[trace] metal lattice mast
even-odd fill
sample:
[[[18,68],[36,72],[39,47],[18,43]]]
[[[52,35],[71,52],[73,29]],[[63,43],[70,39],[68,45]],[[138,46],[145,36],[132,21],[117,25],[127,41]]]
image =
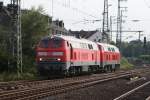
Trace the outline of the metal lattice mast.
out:
[[[110,16],[110,41],[112,41],[112,23],[113,25],[112,20],[112,16]]]
[[[108,0],[104,0],[104,6],[103,19],[103,26],[102,30],[103,34],[103,41],[105,39],[105,35],[106,35],[107,43],[109,40],[109,25],[108,20],[109,22],[108,13]]]
[[[122,7],[121,6],[121,2],[124,1],[128,1],[126,0],[118,0],[118,9],[117,22],[117,30],[116,39],[116,43],[119,48],[121,48],[122,36],[122,28],[123,18],[122,20],[123,15],[123,11],[126,11],[127,7]],[[124,10],[122,10],[122,8],[126,9]]]
[[[119,40],[120,30],[120,23],[121,19],[120,14],[121,16],[120,11],[120,0],[118,0],[118,9],[117,22],[117,28],[116,41],[117,46],[118,45],[120,44],[118,44],[120,39]]]
[[[21,26],[21,0],[17,0],[18,9],[17,14],[17,67],[22,74],[22,39]]]
[[[11,40],[11,44],[10,49],[12,53],[12,56],[15,57],[16,57],[15,53],[16,55],[16,48],[15,50],[16,46],[16,36],[15,38],[16,30],[16,16],[14,8],[15,6],[15,0],[11,0],[11,8],[10,6],[11,10],[11,15],[10,13],[11,17],[11,23],[12,27]]]
[[[122,28],[123,16],[123,11],[121,9],[120,16],[120,23],[119,27],[120,25],[119,30],[120,36],[119,34],[120,38],[119,37],[120,42],[119,40],[120,47],[121,49],[122,39]]]
[[[17,12],[15,16],[14,15],[14,19],[16,19],[16,23],[15,21],[16,25],[15,23],[16,31],[16,42],[17,48],[16,46],[17,52],[16,51],[17,61],[17,68],[18,76],[21,72],[22,74],[22,40],[21,25],[21,0],[11,0],[11,4],[15,5],[14,8],[16,5],[17,9],[16,7],[17,11]]]

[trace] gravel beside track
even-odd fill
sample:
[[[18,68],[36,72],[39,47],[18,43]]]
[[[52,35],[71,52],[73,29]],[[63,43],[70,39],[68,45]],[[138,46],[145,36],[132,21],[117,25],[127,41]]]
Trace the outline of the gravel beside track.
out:
[[[126,97],[122,99],[119,100],[146,100],[146,97],[147,99],[150,95],[150,84],[138,90]]]

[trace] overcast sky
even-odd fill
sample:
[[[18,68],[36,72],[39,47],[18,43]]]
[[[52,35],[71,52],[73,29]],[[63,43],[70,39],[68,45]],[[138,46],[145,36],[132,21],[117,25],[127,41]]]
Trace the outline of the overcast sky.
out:
[[[89,21],[87,22],[84,20],[97,20],[102,19],[103,5],[103,1],[105,0],[53,0],[53,11],[52,8],[52,0],[22,0],[22,8],[27,8],[29,9],[34,6],[35,7],[42,6],[47,14],[52,15],[53,15],[53,18],[56,19],[64,20],[65,26],[67,29],[76,30],[82,30],[80,29],[89,30],[94,30],[102,27],[102,21],[98,22]],[[140,30],[144,31],[144,36],[148,36],[147,37],[150,41],[150,0],[128,0],[127,2],[123,1],[121,4],[122,7],[128,7],[127,9],[128,11],[123,13],[124,16],[128,16],[126,17],[123,19],[127,21],[123,25],[123,30],[135,30],[139,31]],[[119,0],[109,0],[109,4],[113,5],[109,7],[109,15],[114,16],[118,15],[117,14],[117,1]],[[138,38],[138,33],[125,33],[123,34],[124,40],[126,40],[134,39]],[[114,21],[114,25],[113,30],[116,30],[116,20],[115,22],[116,17],[113,17]],[[6,5],[10,0],[0,0],[1,1],[5,2]],[[141,20],[137,22],[135,22],[131,21],[134,20]],[[115,36],[115,33],[112,35]],[[127,38],[130,37],[130,39]]]

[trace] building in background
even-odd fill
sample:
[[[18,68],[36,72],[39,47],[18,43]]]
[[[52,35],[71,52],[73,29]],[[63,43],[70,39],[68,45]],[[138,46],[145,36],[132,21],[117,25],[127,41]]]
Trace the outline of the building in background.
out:
[[[96,32],[86,39],[97,42],[102,42],[102,33],[100,31],[96,31]]]
[[[98,42],[102,42],[102,32],[98,31],[99,30],[89,31],[83,31],[85,30],[77,31],[71,31],[70,29],[69,33],[70,35],[75,36],[78,38],[83,38],[93,41]]]
[[[51,27],[51,31],[54,36],[56,34],[69,35],[68,31],[67,30],[64,26],[64,22],[61,20],[54,20],[56,21],[51,21],[50,23]]]

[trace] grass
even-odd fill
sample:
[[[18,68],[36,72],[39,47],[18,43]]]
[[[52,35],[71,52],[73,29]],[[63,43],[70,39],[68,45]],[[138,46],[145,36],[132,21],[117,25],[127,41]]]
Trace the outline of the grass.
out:
[[[131,69],[135,66],[131,64],[130,64],[127,59],[123,57],[121,60],[121,69]]]
[[[35,74],[29,73],[24,73],[19,75],[16,73],[12,73],[4,72],[0,74],[0,81],[4,82],[5,81],[11,81],[24,80],[30,80],[37,79],[37,76]]]
[[[29,62],[29,64],[27,64],[32,66],[28,66],[24,65],[23,68],[23,73],[22,73],[18,75],[16,71],[15,70],[11,70],[2,72],[0,72],[0,81],[10,81],[25,80],[32,80],[37,79],[37,71],[35,65],[31,65]]]

